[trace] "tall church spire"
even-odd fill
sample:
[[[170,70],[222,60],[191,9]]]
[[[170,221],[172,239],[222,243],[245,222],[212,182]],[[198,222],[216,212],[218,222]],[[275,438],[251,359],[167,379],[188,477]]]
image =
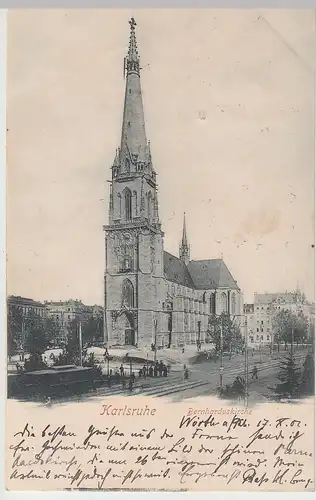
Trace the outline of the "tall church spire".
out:
[[[188,246],[187,239],[186,224],[185,213],[184,214],[183,224],[182,241],[182,246],[188,247],[186,246]]]
[[[179,255],[180,259],[184,261],[186,265],[189,263],[190,259],[190,251],[188,243],[187,232],[186,227],[186,223],[185,212],[184,214],[183,225],[182,236],[182,240],[179,251]]]
[[[130,36],[128,52],[124,62],[124,71],[126,78],[126,85],[123,118],[120,155],[120,162],[122,167],[128,170],[131,164],[145,163],[148,156],[147,152],[148,146],[146,136],[142,97],[140,78],[140,61],[138,53],[136,37],[136,23],[133,17],[129,22],[130,26]]]

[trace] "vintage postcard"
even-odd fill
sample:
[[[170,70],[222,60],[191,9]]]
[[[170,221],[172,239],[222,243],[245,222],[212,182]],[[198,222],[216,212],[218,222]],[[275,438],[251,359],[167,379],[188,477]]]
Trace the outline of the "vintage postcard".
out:
[[[7,72],[7,313],[6,486],[7,490],[261,491],[314,492],[315,488],[314,137],[315,13],[311,10],[255,10],[185,9],[105,10],[15,10],[8,13]]]

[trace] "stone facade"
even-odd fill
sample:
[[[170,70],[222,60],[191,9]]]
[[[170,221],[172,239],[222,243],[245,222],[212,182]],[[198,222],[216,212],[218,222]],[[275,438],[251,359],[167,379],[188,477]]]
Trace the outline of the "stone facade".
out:
[[[152,343],[157,346],[179,346],[189,343],[206,342],[208,320],[211,314],[226,312],[241,319],[243,308],[241,291],[222,259],[215,259],[199,261],[190,260],[190,252],[184,219],[182,240],[178,258],[164,251],[164,237],[159,217],[158,188],[149,143],[146,136],[140,79],[140,67],[135,32],[136,24],[132,18],[129,48],[125,63],[126,86],[121,141],[113,162],[109,201],[109,223],[104,227],[106,263],[104,287],[105,291],[105,314],[106,318],[105,341],[112,345],[135,345],[149,349]]]
[[[68,336],[68,330],[71,322],[75,320],[80,321],[84,321],[91,317],[97,318],[98,317],[103,317],[104,312],[102,307],[97,305],[89,306],[82,303],[81,301],[72,299],[65,301],[45,301],[46,316],[54,319],[56,324],[59,328],[57,337],[54,339],[57,343],[66,341]]]
[[[283,310],[291,311],[294,315],[298,315],[302,314],[307,317],[311,329],[314,329],[315,321],[315,305],[307,302],[303,294],[298,291],[294,292],[289,292],[254,294],[254,304],[244,304],[244,312],[247,319],[248,345],[258,350],[262,346],[272,345],[274,333],[273,328],[273,315]]]

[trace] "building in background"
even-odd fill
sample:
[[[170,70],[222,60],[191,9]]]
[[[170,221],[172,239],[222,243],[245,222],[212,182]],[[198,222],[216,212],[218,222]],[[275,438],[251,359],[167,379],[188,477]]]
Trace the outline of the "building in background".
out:
[[[104,310],[102,306],[96,305],[85,305],[80,300],[54,301],[44,301],[44,303],[20,296],[8,296],[7,301],[7,321],[8,331],[17,348],[23,349],[24,344],[30,328],[30,323],[34,317],[38,317],[42,319],[43,330],[48,333],[50,342],[57,344],[65,342],[67,338],[71,324],[74,320],[82,322],[85,335],[91,340],[96,337],[100,341],[104,336]],[[49,321],[53,319],[53,324]]]
[[[58,333],[56,340],[62,342],[66,341],[71,323],[75,320],[79,323],[80,320],[83,323],[88,321],[91,317],[95,319],[102,318],[103,322],[103,307],[96,305],[89,306],[84,304],[79,300],[70,299],[66,301],[45,301],[45,305],[47,313],[47,317],[53,318],[58,328],[56,329]]]
[[[283,310],[290,311],[297,316],[304,315],[308,320],[310,332],[314,331],[315,319],[315,305],[307,301],[303,293],[297,291],[293,292],[269,293],[260,294],[254,293],[254,304],[244,304],[244,313],[247,320],[248,345],[257,349],[263,346],[272,345],[274,339],[273,324],[273,316]]]
[[[11,295],[7,297],[7,315],[8,327],[9,329],[9,322],[13,327],[15,331],[15,338],[16,346],[22,349],[24,342],[25,329],[26,319],[31,315],[35,315],[45,319],[46,315],[46,309],[45,304],[34,300],[30,298],[23,297]]]
[[[38,301],[32,299],[19,296],[11,296],[13,295],[7,297],[7,303],[8,309],[15,307],[21,311],[23,317],[25,317],[31,312],[41,317],[45,317],[46,312],[46,308],[44,304]]]
[[[208,323],[211,315],[225,313],[232,315],[239,321],[243,315],[243,300],[240,288],[222,259],[191,260],[185,220],[183,224],[183,233],[178,257],[164,251],[164,237],[159,216],[158,187],[150,145],[146,135],[140,79],[140,63],[136,41],[135,29],[136,23],[131,19],[129,48],[124,63],[126,82],[121,141],[113,162],[110,188],[108,225],[104,226],[106,255],[105,284],[106,341],[113,345],[132,345],[148,349],[152,346],[178,346],[190,343],[203,343],[207,337]]]

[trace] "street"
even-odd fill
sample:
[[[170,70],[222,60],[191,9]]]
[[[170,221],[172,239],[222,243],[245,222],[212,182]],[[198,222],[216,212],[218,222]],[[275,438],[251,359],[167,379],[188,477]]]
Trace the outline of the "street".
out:
[[[108,397],[123,395],[127,397],[135,395],[150,396],[158,398],[164,397],[175,402],[199,397],[212,396],[216,395],[220,382],[219,372],[220,362],[206,361],[189,366],[189,380],[184,380],[183,366],[178,363],[172,367],[168,377],[153,377],[141,378],[137,377],[132,392],[125,388],[120,384],[115,384],[110,387],[106,385],[86,394],[65,397],[61,396],[53,400],[55,404],[64,404],[101,400]],[[260,356],[255,355],[249,359],[248,393],[249,393],[248,406],[268,400],[272,392],[269,388],[277,383],[277,375],[279,368],[279,359],[271,359],[270,355]],[[232,383],[237,376],[245,376],[244,360],[244,355],[237,355],[230,360],[228,356],[223,358],[223,385]],[[306,354],[305,350],[296,352],[297,363],[302,364]],[[252,369],[256,365],[258,369],[258,380],[252,379]],[[102,362],[102,371],[107,375],[107,368],[106,363]],[[137,374],[140,365],[133,365],[133,371]],[[129,374],[129,364],[125,364],[126,373]],[[284,358],[285,351],[279,356]]]

